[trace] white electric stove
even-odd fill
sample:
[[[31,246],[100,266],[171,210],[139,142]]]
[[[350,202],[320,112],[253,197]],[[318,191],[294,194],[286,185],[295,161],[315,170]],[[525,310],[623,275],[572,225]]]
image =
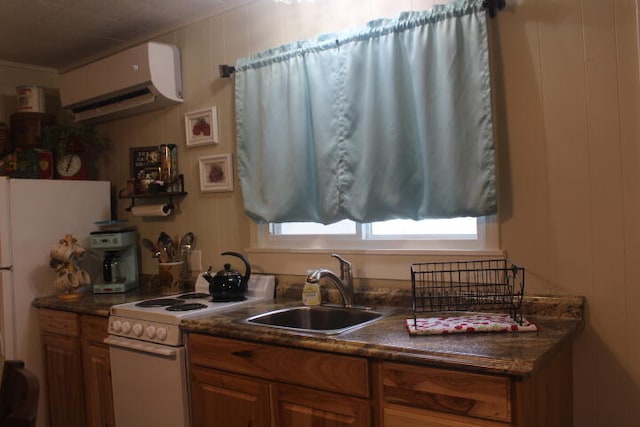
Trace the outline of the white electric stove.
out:
[[[274,299],[275,277],[267,275],[251,275],[245,300],[230,302],[213,302],[208,292],[208,282],[200,275],[193,292],[116,305],[111,307],[108,325],[109,336],[103,341],[109,345],[115,417],[117,427],[137,427],[150,424],[156,427],[186,427],[190,425],[188,373],[186,352],[179,324],[183,320],[206,316],[233,309],[256,301]]]
[[[111,306],[108,329],[109,334],[144,341],[173,346],[177,346],[182,344],[179,325],[182,320],[200,317],[228,310],[242,305],[261,300],[273,299],[275,282],[274,277],[269,275],[252,275],[249,280],[248,289],[244,300],[240,301],[220,302],[213,302],[208,290],[208,282],[200,275],[195,286],[194,292],[165,296],[161,296],[150,299]]]

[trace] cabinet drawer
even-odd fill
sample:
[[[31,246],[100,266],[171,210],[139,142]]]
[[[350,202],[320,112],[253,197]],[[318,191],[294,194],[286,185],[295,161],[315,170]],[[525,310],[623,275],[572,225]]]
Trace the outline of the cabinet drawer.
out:
[[[73,337],[79,337],[79,330],[78,315],[74,313],[47,309],[39,309],[39,322],[42,333],[50,333]]]
[[[384,427],[487,427],[508,427],[512,424],[472,417],[462,416],[441,412],[397,406],[384,407]]]
[[[81,315],[80,320],[81,334],[83,339],[102,342],[108,335],[108,318],[90,315]]]
[[[367,398],[370,394],[368,364],[367,359],[306,350],[215,337],[197,334],[189,334],[189,348],[190,360],[192,364],[273,380]]]
[[[470,373],[436,368],[422,367],[392,363],[383,363],[382,369],[383,391],[384,406],[398,405],[444,412],[461,415],[508,422],[511,421],[511,384],[509,378],[503,377]]]

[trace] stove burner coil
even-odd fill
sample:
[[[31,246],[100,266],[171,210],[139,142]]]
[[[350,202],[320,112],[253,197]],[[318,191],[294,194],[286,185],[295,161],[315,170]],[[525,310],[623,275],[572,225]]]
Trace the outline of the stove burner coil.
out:
[[[134,305],[141,307],[159,307],[176,305],[185,303],[185,301],[180,299],[172,298],[156,298],[158,299],[153,299],[142,301]]]
[[[195,310],[208,307],[207,306],[207,305],[199,303],[182,303],[184,304],[179,304],[171,305],[166,308],[167,311],[188,311]]]

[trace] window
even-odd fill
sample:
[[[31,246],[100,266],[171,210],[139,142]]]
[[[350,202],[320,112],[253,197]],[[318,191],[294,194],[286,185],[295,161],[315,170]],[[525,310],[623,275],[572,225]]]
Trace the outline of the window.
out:
[[[328,225],[298,222],[284,223],[275,223],[259,226],[259,246],[263,248],[296,249],[333,249],[337,250],[352,249],[372,250],[379,249],[436,250],[490,250],[498,248],[497,228],[494,217],[433,219],[419,221],[407,220],[393,220],[363,224],[347,220]]]

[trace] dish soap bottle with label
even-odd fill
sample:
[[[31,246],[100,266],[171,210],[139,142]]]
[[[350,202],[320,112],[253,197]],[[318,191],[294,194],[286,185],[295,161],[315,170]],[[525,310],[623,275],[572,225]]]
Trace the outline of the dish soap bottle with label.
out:
[[[321,305],[321,295],[319,281],[311,282],[307,279],[304,285],[302,293],[302,301],[303,305]]]

